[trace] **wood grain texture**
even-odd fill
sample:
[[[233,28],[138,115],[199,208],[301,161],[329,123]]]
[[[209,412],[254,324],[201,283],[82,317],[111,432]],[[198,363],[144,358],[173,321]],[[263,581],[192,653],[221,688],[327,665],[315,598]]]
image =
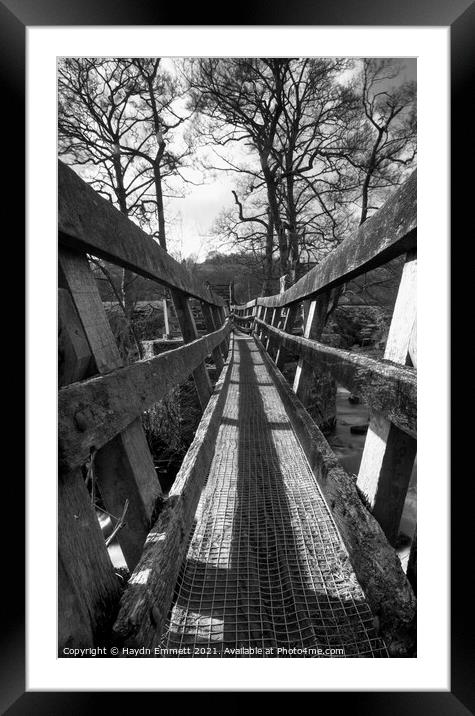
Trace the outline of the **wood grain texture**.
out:
[[[224,311],[222,311],[219,307],[215,306],[211,306],[211,311],[214,319],[214,323],[217,329],[225,325],[227,319],[224,315]],[[229,340],[229,332],[224,341],[220,344],[219,348],[222,354],[223,362],[226,361],[228,352]]]
[[[96,372],[89,345],[70,294],[67,289],[59,288],[58,293],[58,387],[70,384]]]
[[[288,305],[296,301],[310,299],[321,292],[342,284],[363,273],[370,271],[415,248],[416,242],[417,212],[417,179],[415,171],[404,184],[398,188],[379,210],[359,227],[357,231],[346,239],[323,261],[283,293],[257,299],[259,305],[274,307]]]
[[[194,439],[156,523],[147,538],[142,557],[131,578],[122,599],[119,613],[114,628],[116,634],[126,645],[148,646],[153,647],[158,644],[170,606],[177,577],[187,547],[189,535],[202,489],[213,458],[217,432],[226,394],[230,373],[229,368],[232,358],[232,350],[200,422]]]
[[[123,431],[98,451],[95,460],[95,469],[102,499],[109,512],[118,518],[122,515],[127,499],[128,505],[124,524],[118,535],[118,540],[129,570],[133,569],[139,560],[145,539],[157,510],[160,506],[162,493],[152,458],[142,424],[141,418],[137,418]]]
[[[299,304],[297,303],[287,307],[284,320],[283,319],[282,331],[284,335],[292,333],[294,322],[298,312]],[[279,370],[283,370],[288,357],[283,340],[281,339],[277,341],[277,351],[275,359],[275,363]]]
[[[282,347],[295,354],[301,355],[307,363],[312,365],[317,369],[330,373],[336,381],[352,392],[360,396],[364,403],[383,415],[405,432],[414,438],[417,433],[417,379],[416,372],[413,368],[388,361],[375,359],[363,354],[331,347],[310,339],[288,334],[281,330],[272,327],[272,332]]]
[[[185,344],[192,342],[198,339],[198,333],[189,301],[183,293],[175,290],[171,290],[171,295],[183,339]],[[193,369],[193,376],[197,394],[202,410],[205,408],[210,396],[212,388],[204,360]]]
[[[215,318],[211,306],[201,301],[201,306],[206,328],[208,334],[214,333],[219,327],[215,322]],[[212,356],[215,364],[218,378],[224,363],[222,354],[218,345],[212,349]]]
[[[379,412],[372,412],[358,475],[358,486],[370,505],[374,515],[382,527],[389,540],[394,544],[398,536],[399,526],[417,449],[416,440],[402,431]],[[417,257],[413,251],[406,256],[387,340],[384,358],[405,365],[408,356],[416,318]]]
[[[59,160],[58,165],[58,223],[60,235],[60,244],[104,259],[162,284],[170,288],[174,288],[212,304],[222,305],[224,301],[190,274],[188,270],[174,259],[155,241],[85,182],[69,167]]]
[[[120,367],[123,363],[100,297],[97,284],[89,266],[86,256],[60,247],[59,254],[59,267],[62,274],[62,278],[69,290],[99,373],[105,373]]]
[[[415,635],[416,600],[412,589],[405,575],[396,551],[392,548],[378,523],[363,504],[354,481],[341,466],[326,440],[284,378],[267,355],[260,341],[256,341],[263,354],[296,433],[345,545],[355,572],[373,612],[379,618],[381,632],[392,656],[407,656],[414,647]]]
[[[304,315],[305,319],[303,337],[318,340],[321,336],[323,330],[329,298],[329,293],[327,292],[313,300],[304,302]],[[293,389],[304,405],[307,405],[307,398],[315,382],[313,369],[311,363],[306,363],[304,357],[300,356],[298,362],[294,378]]]
[[[229,320],[222,328],[193,342],[150,358],[119,369],[111,373],[68,386],[60,390],[58,399],[59,419],[59,454],[60,464],[65,471],[84,463],[93,448],[100,449],[155,403],[165,398],[172,389],[182,384],[197,366],[230,334]]]
[[[98,522],[81,470],[77,469],[66,477],[60,470],[58,485],[58,656],[65,656],[63,650],[67,647],[91,647],[105,638],[110,630],[118,606],[119,587]],[[68,290],[63,288],[60,292],[59,308],[63,331],[67,331],[79,349],[63,352],[61,373],[63,380],[72,375],[78,379],[87,375],[93,360],[86,337]],[[65,344],[59,341],[58,348]]]
[[[253,299],[251,300],[245,304],[237,305],[238,304],[231,306],[232,310],[236,309],[240,310],[247,309],[254,307],[257,305],[257,299]]]
[[[66,476],[60,472],[58,491],[58,547],[60,563],[58,597],[58,609],[61,615],[59,622],[59,653],[62,654],[63,647],[86,644],[92,646],[88,641],[92,634],[93,643],[100,643],[108,636],[119,602],[119,584],[111,563],[99,523],[90,501],[90,497],[80,469]]]
[[[104,456],[96,455],[95,472],[106,509],[118,518],[122,512],[117,509],[116,496],[118,480],[127,486],[127,496],[129,500],[129,510],[127,514],[127,531],[118,531],[119,544],[124,544],[124,555],[130,570],[134,567],[138,556],[136,546],[144,541],[150,524],[144,522],[144,515],[151,515],[162,493],[141,423],[129,427],[130,420],[125,427],[126,431],[130,430],[130,436],[125,435],[112,446],[108,446]],[[122,367],[122,360],[109,324],[94,276],[84,255],[60,247],[59,256],[62,279],[69,289],[98,370],[103,375]],[[66,474],[73,466],[62,458],[64,441],[75,440],[75,434],[81,431],[86,422],[86,416],[97,407],[92,404],[82,403],[80,408],[75,410],[73,421],[66,426],[60,409],[59,416],[59,427],[60,435],[59,458],[60,470]],[[88,452],[93,448],[98,449],[103,447],[106,441],[96,445],[91,440]],[[83,464],[88,457],[84,449],[81,454],[81,460],[74,465]],[[121,453],[113,462],[110,454],[113,448]],[[134,533],[132,550],[130,537]],[[71,434],[65,436],[70,428]]]

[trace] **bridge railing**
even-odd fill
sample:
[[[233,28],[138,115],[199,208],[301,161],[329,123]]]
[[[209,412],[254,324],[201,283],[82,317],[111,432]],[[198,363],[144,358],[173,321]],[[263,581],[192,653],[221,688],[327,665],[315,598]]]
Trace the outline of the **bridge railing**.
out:
[[[251,331],[278,369],[282,369],[288,352],[299,357],[292,390],[304,403],[312,382],[313,371],[324,371],[366,403],[370,411],[370,421],[356,486],[390,542],[395,544],[416,453],[417,414],[416,399],[416,273],[417,263],[416,244],[417,226],[416,171],[395,192],[379,210],[336,248],[326,259],[284,292],[272,296],[260,297],[243,305],[232,306],[232,317],[239,329]],[[336,293],[347,282],[400,256],[406,256],[383,359],[378,360],[360,353],[330,347],[319,342],[327,314]],[[293,335],[293,326],[303,308],[303,336]],[[416,544],[414,539],[409,570],[415,569],[414,559]],[[347,532],[347,524],[344,519],[340,526]]]
[[[203,411],[213,391],[204,360],[211,354],[219,374],[227,355],[231,326],[224,310],[224,301],[196,279],[137,226],[99,195],[64,164],[59,162],[58,174],[59,272],[59,468],[58,505],[59,535],[59,647],[97,644],[108,634],[118,606],[120,588],[96,514],[94,497],[98,490],[107,512],[117,518],[117,538],[128,567],[132,571],[141,556],[146,537],[163,501],[161,489],[141,421],[142,414],[192,375]],[[87,258],[88,254],[120,266],[169,288],[184,341],[184,346],[149,359],[124,366]],[[200,301],[207,335],[199,337],[190,307],[190,297]]]

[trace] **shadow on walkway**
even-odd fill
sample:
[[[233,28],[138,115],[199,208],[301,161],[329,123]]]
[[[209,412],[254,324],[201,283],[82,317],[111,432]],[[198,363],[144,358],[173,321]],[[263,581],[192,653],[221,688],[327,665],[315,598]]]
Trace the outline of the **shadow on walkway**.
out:
[[[378,637],[371,612],[353,572],[331,518],[257,347],[252,339],[238,337],[235,341],[235,360],[209,480],[201,499],[195,532],[177,586],[176,599],[163,645],[172,648],[193,647],[190,656],[307,656],[374,657],[387,656],[383,643]]]

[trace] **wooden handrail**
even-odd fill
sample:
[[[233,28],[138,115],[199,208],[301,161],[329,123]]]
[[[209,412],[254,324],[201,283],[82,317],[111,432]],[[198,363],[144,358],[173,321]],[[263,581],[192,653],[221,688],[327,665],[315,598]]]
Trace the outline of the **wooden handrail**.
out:
[[[417,385],[415,369],[388,361],[375,359],[365,355],[331,347],[314,340],[292,335],[256,319],[256,323],[265,326],[267,331],[278,339],[282,346],[302,357],[307,363],[321,370],[325,370],[347,389],[359,395],[366,404],[384,415],[402,430],[415,438],[417,431]]]
[[[188,270],[174,259],[154,240],[79,177],[70,167],[58,161],[58,223],[60,244],[76,250],[88,253],[128,269],[136,273],[213,305],[224,306],[225,301],[191,275]]]
[[[182,384],[198,365],[220,345],[230,333],[230,323],[228,320],[225,325],[216,331],[176,349],[116,370],[110,373],[66,386],[59,391],[58,401],[59,417],[59,467],[66,472],[85,463],[93,449],[99,449],[121,432],[135,419],[158,401],[163,399],[173,388]]]

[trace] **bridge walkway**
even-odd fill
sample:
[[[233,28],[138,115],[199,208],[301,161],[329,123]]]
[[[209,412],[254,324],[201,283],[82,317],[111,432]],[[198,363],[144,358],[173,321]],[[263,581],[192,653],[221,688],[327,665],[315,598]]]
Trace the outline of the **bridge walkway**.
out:
[[[168,650],[167,656],[234,656],[387,657],[385,644],[378,635],[372,613],[358,582],[339,534],[311,470],[259,348],[252,337],[235,332],[231,373],[211,467],[201,496],[187,553],[178,578],[173,603],[160,644]]]

